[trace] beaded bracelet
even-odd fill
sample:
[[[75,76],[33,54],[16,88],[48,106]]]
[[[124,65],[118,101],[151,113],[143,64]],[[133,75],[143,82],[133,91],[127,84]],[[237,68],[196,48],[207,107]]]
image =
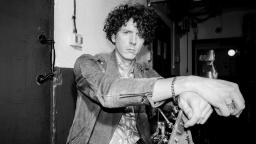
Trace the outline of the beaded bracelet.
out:
[[[178,98],[176,96],[174,89],[174,84],[176,80],[177,77],[174,77],[172,80],[171,87],[172,97],[175,103],[177,104],[178,102]]]

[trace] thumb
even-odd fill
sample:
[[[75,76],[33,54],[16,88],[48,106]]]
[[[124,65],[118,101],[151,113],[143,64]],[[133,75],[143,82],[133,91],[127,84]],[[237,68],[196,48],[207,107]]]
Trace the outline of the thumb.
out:
[[[200,118],[196,115],[198,114],[193,114],[191,118],[192,119],[190,119],[186,122],[184,126],[187,128],[188,127],[195,125],[199,119]]]
[[[224,104],[220,105],[217,109],[217,111],[216,111],[219,115],[224,116],[226,117],[230,115],[230,111],[228,107]]]

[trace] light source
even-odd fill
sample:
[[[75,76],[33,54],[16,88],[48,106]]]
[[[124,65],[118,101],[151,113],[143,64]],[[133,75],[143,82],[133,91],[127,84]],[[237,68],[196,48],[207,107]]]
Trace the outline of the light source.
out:
[[[228,56],[232,57],[238,54],[240,52],[236,49],[231,49],[233,48],[229,49],[227,53],[228,53]]]

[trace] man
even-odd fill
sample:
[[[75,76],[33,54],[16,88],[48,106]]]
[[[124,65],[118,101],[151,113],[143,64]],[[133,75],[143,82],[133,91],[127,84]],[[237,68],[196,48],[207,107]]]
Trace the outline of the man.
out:
[[[109,54],[99,54],[95,56],[85,55],[80,56],[75,63],[74,70],[78,93],[75,117],[66,143],[93,144],[133,144],[137,142],[151,143],[148,117],[145,108],[146,104],[154,107],[158,107],[166,100],[172,98],[178,98],[180,107],[188,117],[188,121],[185,124],[185,128],[197,124],[204,124],[212,112],[212,107],[216,110],[219,115],[224,116],[234,115],[239,116],[245,106],[244,101],[237,84],[222,80],[216,80],[195,76],[183,76],[165,79],[161,77],[152,69],[136,62],[136,56],[144,46],[150,43],[154,37],[154,33],[156,26],[156,15],[154,11],[148,7],[140,5],[135,5],[125,4],[115,8],[108,16],[105,23],[104,30],[108,39],[114,44],[115,48],[113,52]]]

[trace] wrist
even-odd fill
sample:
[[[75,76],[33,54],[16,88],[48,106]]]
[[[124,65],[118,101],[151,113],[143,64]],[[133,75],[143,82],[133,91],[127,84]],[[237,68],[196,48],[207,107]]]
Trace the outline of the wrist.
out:
[[[178,101],[178,95],[176,95],[175,91],[175,87],[174,87],[176,79],[177,79],[177,77],[173,77],[172,81],[171,82],[171,87],[170,85],[171,89],[171,96],[175,104],[176,103],[177,105]]]
[[[192,80],[191,76],[179,76],[175,78],[177,79],[172,78],[162,79],[157,80],[154,85],[153,88],[152,97],[153,101],[160,101],[168,99],[173,97],[173,96],[175,97],[179,95],[184,92],[190,91],[194,91],[192,89]],[[173,91],[172,88],[172,82],[173,84]]]
[[[177,77],[177,78],[174,85],[174,91],[176,95],[180,95],[181,93],[189,91],[193,91],[193,85],[192,87],[193,83],[192,84],[193,79],[192,76],[181,76]]]

